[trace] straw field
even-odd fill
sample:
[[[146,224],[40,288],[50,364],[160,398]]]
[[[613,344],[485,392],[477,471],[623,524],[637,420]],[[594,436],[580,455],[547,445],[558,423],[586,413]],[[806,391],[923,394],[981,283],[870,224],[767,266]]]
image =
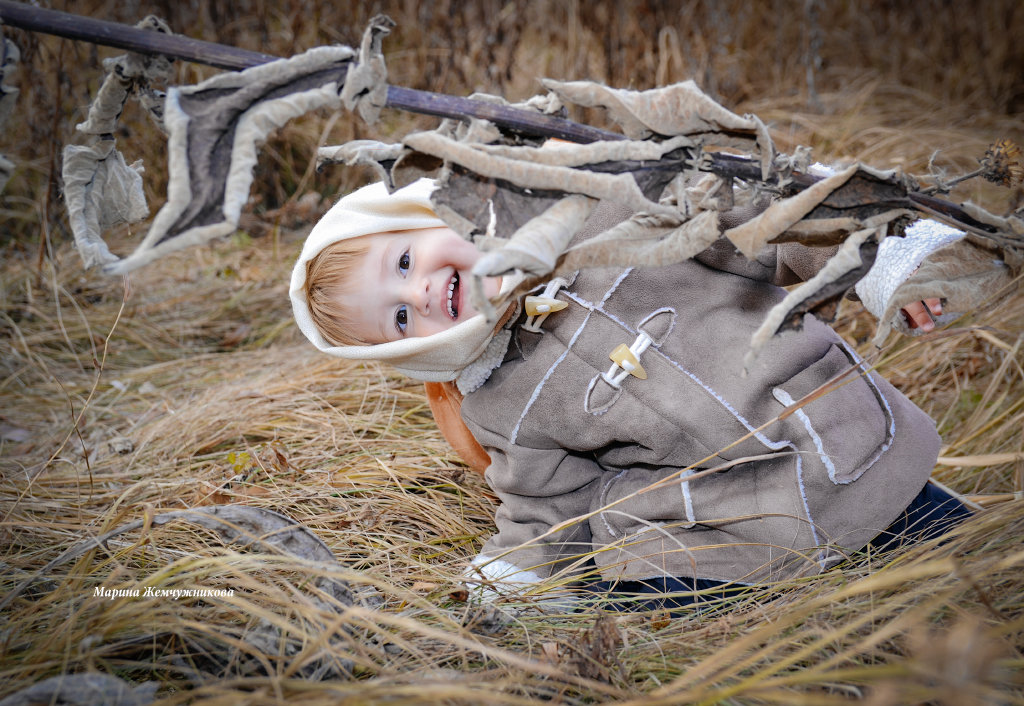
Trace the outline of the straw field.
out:
[[[757,589],[723,607],[681,616],[571,612],[523,596],[495,610],[467,603],[458,574],[493,529],[494,496],[446,445],[432,420],[421,386],[378,366],[339,362],[315,352],[292,325],[285,282],[309,225],[335,198],[371,178],[363,170],[312,170],[315,147],[366,137],[392,141],[435,120],[388,111],[371,127],[348,115],[310,114],[277,131],[262,151],[242,230],[219,243],[174,254],[121,280],[83,270],[71,240],[60,192],[60,155],[102,79],[101,61],[119,51],[5,28],[21,51],[18,104],[0,139],[0,152],[18,165],[0,203],[0,703],[51,703],[53,677],[92,674],[94,693],[73,679],[81,703],[238,704],[304,703],[475,704],[567,703],[1024,704],[1024,297],[1018,292],[927,337],[890,338],[882,351],[869,350],[873,320],[848,301],[834,326],[937,422],[944,443],[935,478],[986,507],[948,537],[882,555],[862,555],[818,577]],[[481,90],[519,101],[539,91],[536,78],[589,79],[637,89],[693,78],[728,108],[761,116],[784,151],[808,144],[820,160],[851,160],[950,177],[972,170],[988,144],[1002,137],[1024,142],[1024,7],[1012,0],[971,3],[810,0],[806,2],[498,2],[144,1],[53,0],[52,7],[133,24],[152,12],[190,36],[284,56],[330,42],[356,46],[369,17],[383,10],[398,23],[384,45],[392,84],[462,95]],[[133,103],[116,138],[128,161],[142,158],[151,211],[163,203],[167,163],[162,134]],[[970,179],[947,196],[1003,213],[1022,207],[1023,192]],[[109,233],[113,251],[128,254],[146,225]],[[181,63],[174,80],[187,84],[216,73],[212,68]],[[274,529],[265,510],[285,515],[309,531]],[[250,507],[225,525],[214,508]],[[580,112],[573,118],[601,125],[602,115]]]

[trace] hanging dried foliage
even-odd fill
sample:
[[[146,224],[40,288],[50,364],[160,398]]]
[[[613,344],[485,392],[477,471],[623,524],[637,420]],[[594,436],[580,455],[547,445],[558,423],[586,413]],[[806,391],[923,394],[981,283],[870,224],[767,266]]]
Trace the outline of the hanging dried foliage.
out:
[[[451,227],[486,251],[473,272],[478,278],[522,272],[530,277],[500,302],[474,301],[479,310],[493,313],[544,278],[567,277],[579,267],[666,265],[695,256],[722,236],[750,260],[768,245],[792,242],[836,251],[828,265],[778,304],[752,339],[748,362],[775,333],[799,327],[806,312],[831,320],[842,297],[870,271],[880,242],[888,236],[901,237],[905,226],[923,214],[936,217],[969,233],[942,261],[945,266],[922,268],[890,304],[879,325],[878,341],[896,324],[900,307],[925,296],[945,298],[947,311],[967,312],[977,309],[996,291],[1008,291],[1020,273],[1024,251],[1024,221],[1018,216],[1000,218],[976,206],[952,214],[919,195],[915,180],[895,170],[882,171],[856,163],[820,179],[793,172],[807,169],[808,155],[777,155],[763,123],[754,116],[736,116],[704,95],[692,82],[641,92],[618,91],[588,82],[545,82],[558,102],[605,108],[631,139],[585,145],[531,143],[490,131],[445,124],[435,131],[409,134],[399,146],[362,143],[348,153],[351,163],[366,163],[380,157],[375,169],[394,187],[424,174],[424,165],[435,165],[440,187],[433,197],[437,212]],[[593,200],[614,202],[634,215],[606,231],[581,237]],[[722,147],[746,149],[743,176],[730,175],[712,161]],[[986,156],[987,173],[1014,174],[1014,149],[1003,146]],[[344,160],[345,149],[329,148],[328,154]]]
[[[804,313],[830,317],[844,294],[870,270],[879,243],[922,213],[943,220],[972,235],[958,249],[982,248],[988,258],[985,291],[1007,288],[1021,270],[1024,222],[1017,214],[1002,219],[975,206],[969,211],[926,196],[909,176],[856,164],[821,178],[807,176],[808,154],[778,155],[763,121],[753,115],[737,115],[712,100],[690,81],[641,92],[614,89],[592,82],[544,81],[549,94],[515,106],[524,115],[548,115],[568,104],[604,109],[624,132],[590,144],[548,144],[481,119],[443,123],[437,130],[409,134],[396,146],[364,141],[320,151],[323,160],[371,165],[391,189],[429,173],[440,176],[434,203],[439,216],[487,253],[475,269],[474,304],[493,318],[501,306],[545,278],[566,277],[581,267],[670,264],[695,256],[722,236],[749,259],[768,245],[794,241],[809,246],[842,248],[837,260],[779,305],[752,340],[752,356],[774,333],[800,326]],[[250,186],[258,145],[273,128],[317,107],[345,107],[374,122],[389,94],[380,42],[395,23],[379,15],[367,28],[358,54],[348,47],[325,47],[168,92],[164,116],[169,132],[169,198],[134,254],[120,261],[109,252],[98,234],[109,225],[141,216],[139,169],[126,166],[111,144],[98,143],[85,152],[69,150],[65,166],[74,231],[87,264],[102,264],[107,273],[125,273],[166,253],[234,231]],[[943,281],[917,282],[947,299],[947,310],[972,311],[985,292],[965,293],[980,279],[943,270]],[[990,148],[977,174],[1010,185],[1021,178],[1019,149],[1005,141]],[[112,72],[94,107],[105,123],[114,119],[138,73]],[[593,201],[612,202],[633,215],[608,231],[583,235]],[[527,274],[524,283],[495,303],[482,301],[481,278],[512,273]],[[894,315],[881,319],[880,336],[894,323]],[[91,168],[70,169],[84,159]],[[501,98],[485,97],[492,104],[503,105]]]

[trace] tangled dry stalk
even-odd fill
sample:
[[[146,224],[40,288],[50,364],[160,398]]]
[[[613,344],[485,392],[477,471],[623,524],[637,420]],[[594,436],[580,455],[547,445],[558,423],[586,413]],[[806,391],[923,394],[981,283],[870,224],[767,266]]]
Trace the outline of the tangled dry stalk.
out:
[[[23,166],[2,197],[4,262],[0,266],[0,549],[0,685],[0,698],[59,674],[102,672],[139,684],[155,680],[158,703],[529,703],[542,699],[570,703],[1024,703],[1024,504],[1024,295],[921,339],[891,339],[880,354],[867,349],[873,327],[856,305],[845,306],[836,327],[937,421],[945,444],[935,477],[989,507],[948,538],[883,556],[860,556],[822,576],[750,592],[726,610],[711,609],[682,618],[645,614],[600,621],[593,610],[571,614],[519,600],[511,623],[465,603],[457,576],[491,528],[494,502],[482,480],[464,469],[434,427],[421,387],[377,367],[339,362],[319,355],[294,331],[284,293],[287,273],[322,195],[333,197],[362,177],[358,173],[314,175],[307,167],[318,143],[364,136],[365,127],[319,115],[290,125],[272,140],[260,165],[247,231],[213,247],[176,254],[122,282],[83,271],[61,227],[48,150],[64,139],[100,72],[70,70],[93,62],[90,48],[23,36],[23,122],[10,130],[1,150]],[[969,170],[994,138],[1021,138],[1020,75],[1007,86],[1015,49],[1005,40],[1024,19],[1014,3],[990,3],[977,16],[958,20],[965,51],[973,35],[986,44],[973,69],[920,74],[899,84],[872,60],[885,51],[864,39],[844,65],[834,47],[844,33],[858,38],[869,18],[837,17],[836,27],[823,27],[826,62],[815,83],[823,111],[808,109],[799,46],[800,17],[760,36],[754,28],[777,25],[737,4],[678,3],[702,34],[645,5],[628,17],[612,3],[580,2],[568,14],[552,5],[482,2],[429,16],[387,8],[400,24],[389,65],[396,83],[455,93],[475,88],[526,96],[528,76],[592,77],[636,88],[703,74],[726,104],[769,120],[783,149],[810,143],[819,157],[850,158],[924,173],[935,146],[945,148],[936,162],[952,174]],[[285,54],[326,41],[356,42],[364,10],[251,2],[227,14],[211,3],[191,26],[188,7],[146,7],[206,37]],[[227,542],[212,529],[182,521],[151,524],[159,513],[229,503],[277,510],[323,538],[342,568]],[[155,200],[162,190],[159,140],[150,127],[129,117],[126,141],[146,159]],[[221,589],[234,595],[208,598],[100,598],[95,589]],[[144,524],[45,572],[40,570],[75,544],[138,519]],[[1020,204],[1021,192],[996,192],[972,180],[953,193],[1007,209]],[[373,606],[346,608],[319,589],[322,578],[345,580]],[[926,33],[918,47],[939,62],[944,44]],[[393,115],[375,138],[423,120]],[[772,70],[752,69],[757,53],[781,57]],[[94,2],[73,9],[101,14],[114,5]],[[182,80],[194,80],[199,68],[181,67]],[[914,19],[873,15],[876,22]]]

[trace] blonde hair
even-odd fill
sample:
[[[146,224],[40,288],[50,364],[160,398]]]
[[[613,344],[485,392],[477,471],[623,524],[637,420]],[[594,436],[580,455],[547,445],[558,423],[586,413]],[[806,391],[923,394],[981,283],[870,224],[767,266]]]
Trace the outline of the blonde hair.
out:
[[[351,287],[356,271],[369,249],[367,239],[359,237],[340,240],[326,247],[306,263],[305,295],[314,325],[327,341],[336,346],[369,345],[367,341],[360,340],[350,332],[355,329],[353,312],[341,303],[341,295]]]

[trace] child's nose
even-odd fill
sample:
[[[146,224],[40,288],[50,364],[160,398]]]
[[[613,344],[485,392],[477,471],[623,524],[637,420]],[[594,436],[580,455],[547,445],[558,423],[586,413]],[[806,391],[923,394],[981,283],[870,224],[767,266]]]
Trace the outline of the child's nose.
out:
[[[408,300],[421,315],[425,315],[429,314],[430,302],[429,303],[430,289],[429,280],[425,278],[424,279],[409,281],[409,291]]]

